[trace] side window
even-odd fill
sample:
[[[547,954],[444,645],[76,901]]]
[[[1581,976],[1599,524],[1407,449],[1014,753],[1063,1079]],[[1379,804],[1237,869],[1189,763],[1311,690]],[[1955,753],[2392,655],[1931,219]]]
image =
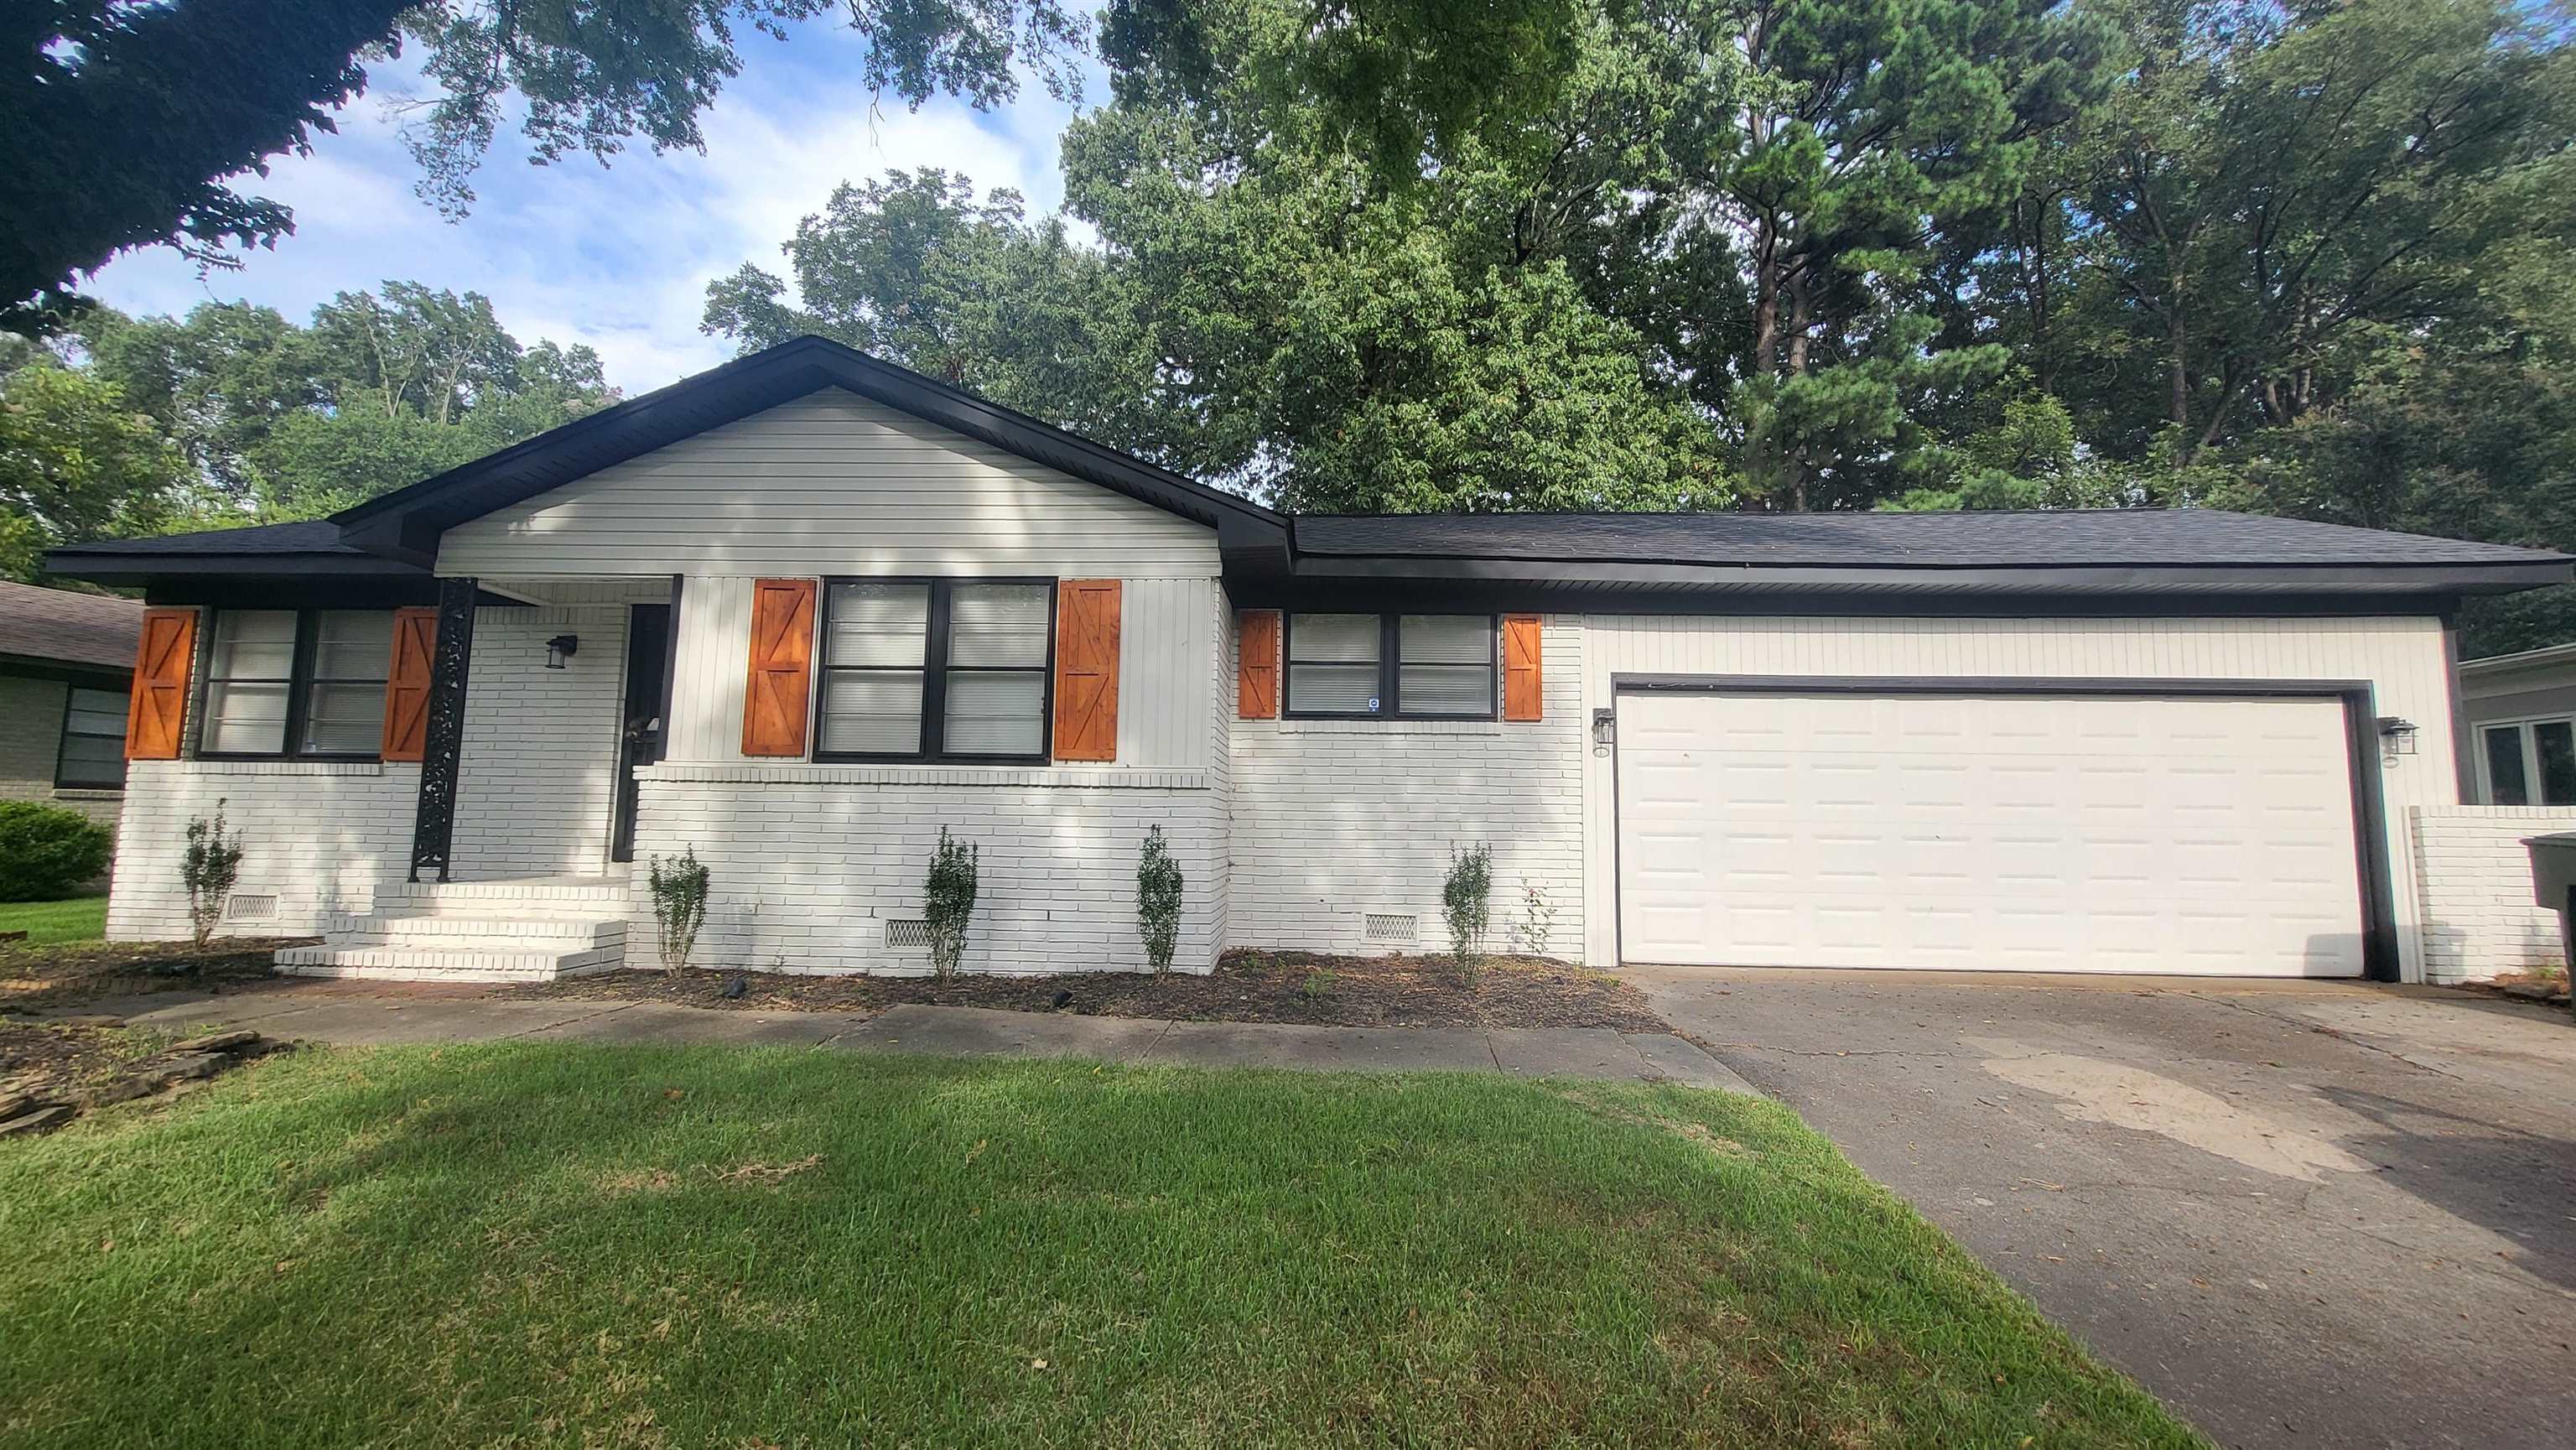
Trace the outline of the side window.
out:
[[[1404,615],[1400,622],[1400,667],[1397,699],[1404,715],[1482,717],[1494,714],[1496,668],[1493,619],[1489,616],[1447,615]]]
[[[2483,726],[2478,736],[2487,803],[2502,806],[2548,805],[2552,806],[2576,804],[2576,722],[2565,718]]]
[[[1287,615],[1287,711],[1290,716],[1490,719],[1496,716],[1496,624],[1494,615],[1303,613]]]
[[[55,783],[60,788],[121,789],[125,781],[124,736],[128,697],[115,691],[76,687],[69,690]]]

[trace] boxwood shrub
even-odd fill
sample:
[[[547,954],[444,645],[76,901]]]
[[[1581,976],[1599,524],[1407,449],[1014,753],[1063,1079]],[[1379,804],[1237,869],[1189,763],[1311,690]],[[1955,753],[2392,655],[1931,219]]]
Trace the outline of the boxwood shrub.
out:
[[[111,857],[112,839],[109,830],[76,811],[37,802],[0,801],[0,901],[54,900],[69,896],[105,870]]]

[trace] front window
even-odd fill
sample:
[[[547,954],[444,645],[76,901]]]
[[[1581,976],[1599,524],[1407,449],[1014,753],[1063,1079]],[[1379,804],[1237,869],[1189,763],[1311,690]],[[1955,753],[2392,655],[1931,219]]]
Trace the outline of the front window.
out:
[[[1298,613],[1287,617],[1287,713],[1293,716],[1491,719],[1495,715],[1496,659],[1493,615]]]
[[[2507,806],[2576,804],[2576,720],[2561,718],[2488,725],[2481,729],[2481,762],[2489,804]]]
[[[830,583],[826,599],[817,755],[824,758],[1044,761],[1055,589],[1051,581],[846,581]]]
[[[62,789],[122,789],[125,779],[124,738],[128,700],[125,694],[108,690],[74,687],[69,690],[55,784]]]
[[[392,615],[388,610],[227,610],[216,614],[209,646],[201,752],[208,755],[368,758],[380,750],[386,684],[390,666]]]

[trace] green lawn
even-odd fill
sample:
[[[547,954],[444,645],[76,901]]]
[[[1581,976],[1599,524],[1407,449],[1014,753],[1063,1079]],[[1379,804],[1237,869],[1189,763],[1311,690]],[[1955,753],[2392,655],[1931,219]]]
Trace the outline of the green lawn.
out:
[[[104,895],[43,902],[0,902],[0,934],[27,929],[29,945],[92,940],[103,937],[107,899]]]
[[[1725,1445],[2085,1446],[2200,1443],[2142,1392],[2103,1367],[1782,1108],[1693,1090],[1458,1077],[1339,1077],[750,1051],[515,1045],[299,1053],[260,1064],[175,1107],[126,1106],[0,1156],[0,1442],[53,1447],[299,1445]]]

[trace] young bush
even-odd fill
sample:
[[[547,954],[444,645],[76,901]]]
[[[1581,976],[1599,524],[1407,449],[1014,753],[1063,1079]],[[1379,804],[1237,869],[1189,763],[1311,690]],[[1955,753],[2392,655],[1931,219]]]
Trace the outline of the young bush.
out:
[[[1471,984],[1477,980],[1484,964],[1485,942],[1490,926],[1491,852],[1489,844],[1479,843],[1463,850],[1453,845],[1443,896],[1443,914],[1453,945],[1453,966]]]
[[[1525,878],[1523,893],[1523,915],[1513,928],[1516,949],[1524,955],[1542,957],[1548,955],[1556,907],[1544,888]]]
[[[705,919],[711,879],[707,866],[695,857],[693,844],[679,857],[654,856],[649,865],[648,880],[657,922],[659,955],[666,974],[676,977],[684,973]]]
[[[107,830],[75,810],[33,802],[0,802],[0,901],[54,900],[66,897],[107,868],[113,840]]]
[[[219,799],[212,817],[193,817],[186,829],[186,846],[182,863],[182,879],[187,893],[194,943],[201,948],[208,942],[239,879],[244,850],[241,833],[228,830],[224,812],[226,799]]]
[[[955,842],[944,826],[933,856],[925,888],[925,915],[935,975],[943,980],[953,976],[962,960],[978,888],[979,847]]]
[[[1138,910],[1140,931],[1152,973],[1167,973],[1174,955],[1184,887],[1184,873],[1168,850],[1163,834],[1158,824],[1149,828],[1138,868]]]

